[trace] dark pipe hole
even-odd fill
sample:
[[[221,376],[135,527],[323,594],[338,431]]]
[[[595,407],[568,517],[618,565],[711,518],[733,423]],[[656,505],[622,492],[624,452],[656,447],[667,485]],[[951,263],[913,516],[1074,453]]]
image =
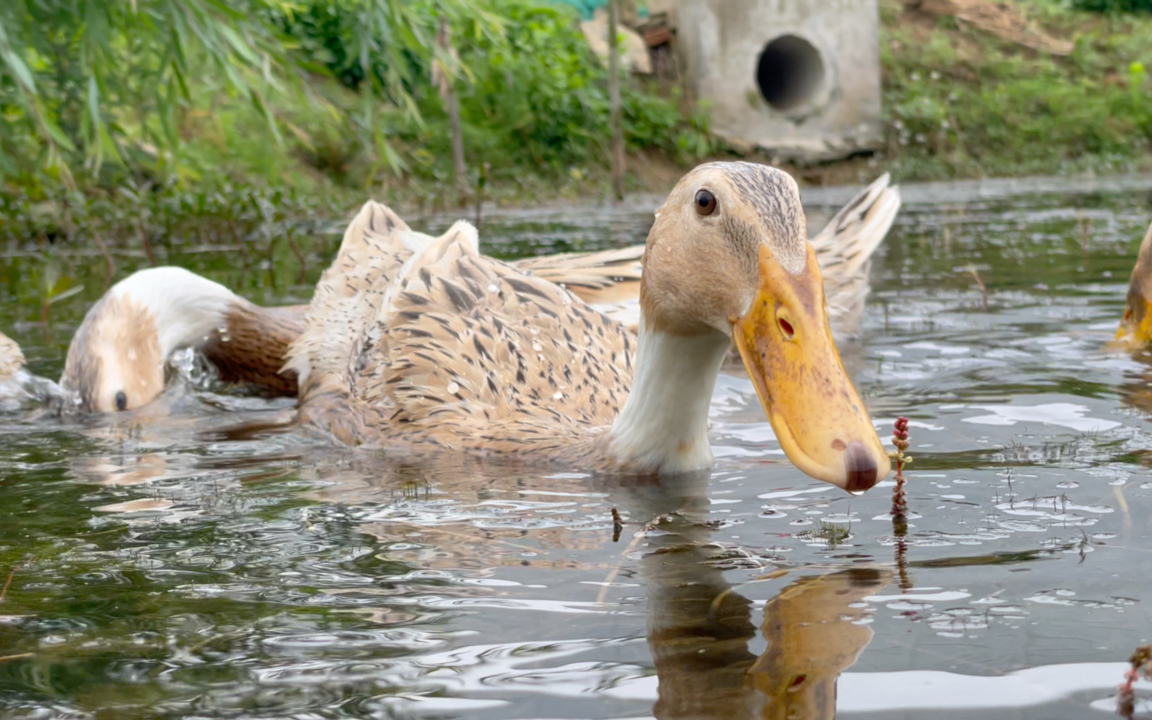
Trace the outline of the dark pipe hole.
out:
[[[795,35],[783,35],[769,42],[760,56],[757,74],[758,87],[766,101],[774,108],[780,111],[787,111],[795,108],[810,100],[819,90],[824,78],[824,67],[819,53],[811,43]]]

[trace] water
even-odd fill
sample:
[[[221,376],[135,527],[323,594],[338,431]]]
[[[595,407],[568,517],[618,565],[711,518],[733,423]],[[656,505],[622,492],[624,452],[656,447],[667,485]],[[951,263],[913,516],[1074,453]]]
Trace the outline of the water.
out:
[[[453,459],[418,467],[378,455],[327,448],[291,434],[238,440],[214,431],[234,419],[269,419],[289,404],[220,394],[177,383],[163,396],[163,411],[121,422],[62,423],[18,415],[0,416],[0,588],[12,573],[0,607],[0,718],[460,718],[830,717],[889,718],[1060,718],[1109,717],[1129,653],[1152,636],[1152,543],[1151,367],[1103,347],[1116,328],[1152,188],[1145,178],[1096,181],[908,187],[905,208],[878,259],[861,341],[842,350],[885,438],[897,414],[912,417],[908,536],[899,542],[888,517],[891,482],[857,498],[807,479],[784,460],[747,379],[735,371],[721,376],[712,409],[715,472],[670,483],[616,483],[573,475],[540,475]],[[650,224],[650,202],[614,210],[563,209],[490,215],[482,233],[501,256],[641,242]],[[58,377],[68,340],[86,305],[78,299],[55,307],[45,329],[27,291],[43,262],[17,252],[0,261],[0,309],[36,372]],[[277,288],[248,272],[244,291],[262,302],[304,300],[321,264],[317,258],[306,283],[284,285],[296,270],[282,267]],[[239,280],[228,252],[173,257],[227,284]],[[57,254],[92,299],[100,295],[99,263]],[[813,216],[824,216],[846,197],[836,191],[807,194]],[[613,508],[628,521],[614,540]]]

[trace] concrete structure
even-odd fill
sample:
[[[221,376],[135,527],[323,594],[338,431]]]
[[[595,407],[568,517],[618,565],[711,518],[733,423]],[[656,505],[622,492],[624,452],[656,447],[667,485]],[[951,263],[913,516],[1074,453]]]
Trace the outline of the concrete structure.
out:
[[[736,146],[763,148],[779,159],[833,159],[879,145],[882,137],[880,110],[879,25],[877,0],[676,0],[676,27],[687,76],[698,98],[711,103],[714,130]]]

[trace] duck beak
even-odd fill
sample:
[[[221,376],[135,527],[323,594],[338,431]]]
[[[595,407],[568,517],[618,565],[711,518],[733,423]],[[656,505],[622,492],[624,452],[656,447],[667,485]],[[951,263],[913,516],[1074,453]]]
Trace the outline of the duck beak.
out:
[[[803,472],[853,493],[865,492],[890,472],[890,462],[865,408],[843,368],[828,322],[823,285],[813,247],[807,242],[806,269],[798,276],[790,275],[772,256],[766,246],[760,248],[758,293],[748,312],[733,321],[733,336],[776,436],[787,456]]]

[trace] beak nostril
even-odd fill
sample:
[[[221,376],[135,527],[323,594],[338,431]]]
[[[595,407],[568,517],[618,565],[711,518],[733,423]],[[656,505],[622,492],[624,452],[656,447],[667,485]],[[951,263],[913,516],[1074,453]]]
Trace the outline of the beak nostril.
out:
[[[794,330],[791,324],[783,318],[778,318],[778,321],[780,328],[785,340],[791,340],[794,336]]]
[[[875,459],[863,444],[857,441],[849,444],[845,452],[844,458],[847,475],[847,482],[845,488],[849,493],[860,494],[872,488],[878,480],[878,467]]]

